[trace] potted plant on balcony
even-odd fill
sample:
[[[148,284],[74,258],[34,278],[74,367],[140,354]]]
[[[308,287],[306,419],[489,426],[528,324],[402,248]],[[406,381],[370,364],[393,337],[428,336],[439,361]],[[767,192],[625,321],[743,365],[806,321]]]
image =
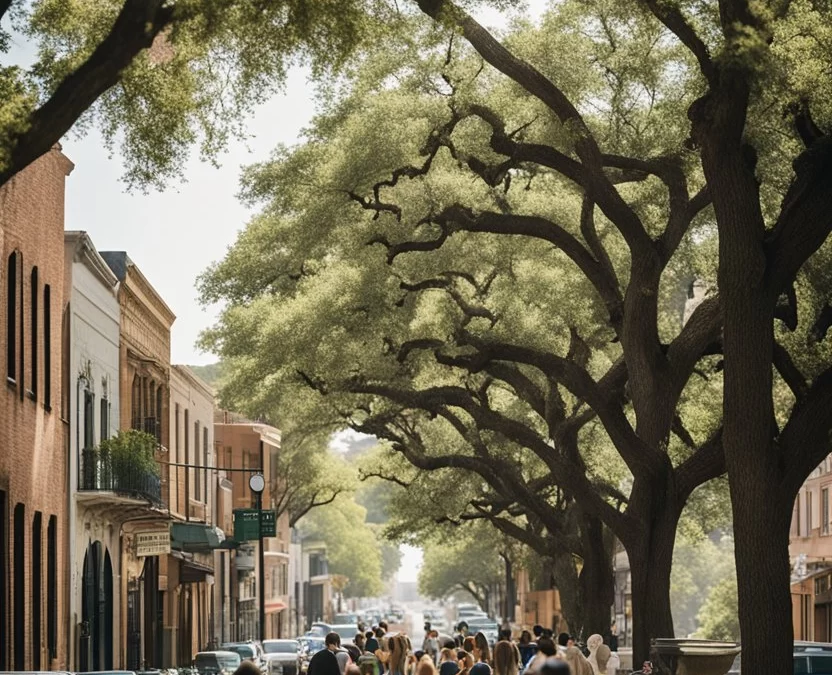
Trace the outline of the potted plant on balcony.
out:
[[[131,429],[119,431],[117,435],[101,442],[98,450],[103,465],[107,465],[111,477],[113,491],[135,494],[158,501],[161,497],[161,482],[159,466],[155,459],[156,440],[154,436],[143,431]]]

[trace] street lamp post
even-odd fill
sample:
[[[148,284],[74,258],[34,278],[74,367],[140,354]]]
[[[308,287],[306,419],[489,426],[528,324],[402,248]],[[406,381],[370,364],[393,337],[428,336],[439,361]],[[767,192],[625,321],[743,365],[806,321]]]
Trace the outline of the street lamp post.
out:
[[[249,480],[249,485],[256,498],[256,506],[258,514],[258,539],[259,547],[258,556],[259,560],[258,581],[259,625],[259,638],[261,642],[265,639],[265,594],[264,581],[265,577],[264,562],[263,534],[262,529],[263,525],[262,520],[262,496],[265,486],[265,480],[262,473],[252,474]]]

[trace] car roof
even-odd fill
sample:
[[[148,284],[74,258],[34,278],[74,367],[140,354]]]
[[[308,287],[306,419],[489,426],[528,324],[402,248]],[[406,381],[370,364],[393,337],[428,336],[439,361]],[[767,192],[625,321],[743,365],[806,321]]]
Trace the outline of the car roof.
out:
[[[824,651],[832,651],[832,643],[804,641],[794,641],[794,647],[795,651],[813,650]]]
[[[211,655],[219,655],[240,656],[236,652],[225,650],[213,650],[209,651],[205,651],[199,652],[198,651],[197,656],[210,654]]]
[[[269,643],[279,643],[298,642],[298,639],[292,638],[280,638],[278,639],[268,639],[264,640],[264,644]]]

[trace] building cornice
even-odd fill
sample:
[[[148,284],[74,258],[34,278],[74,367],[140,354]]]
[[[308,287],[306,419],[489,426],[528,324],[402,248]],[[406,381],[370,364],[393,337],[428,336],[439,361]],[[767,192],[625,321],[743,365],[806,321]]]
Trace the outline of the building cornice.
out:
[[[153,303],[155,309],[159,310],[163,320],[167,322],[167,329],[169,330],[176,318],[176,316],[134,262],[128,258],[128,270],[125,279],[127,285],[135,284]]]
[[[198,389],[208,398],[212,401],[216,398],[216,391],[207,383],[196,375],[187,365],[175,364],[171,366],[173,372],[174,371],[192,386]]]
[[[98,252],[86,231],[65,231],[65,242],[73,246],[73,261],[84,264],[97,279],[114,293],[119,283],[116,276]]]

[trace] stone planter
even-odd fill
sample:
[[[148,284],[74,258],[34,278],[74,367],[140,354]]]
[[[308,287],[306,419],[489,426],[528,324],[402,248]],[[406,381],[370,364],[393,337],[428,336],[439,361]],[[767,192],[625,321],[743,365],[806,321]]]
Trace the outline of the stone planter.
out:
[[[740,646],[736,643],[705,640],[660,638],[655,640],[653,644],[655,672],[668,675],[726,675],[740,650]]]

